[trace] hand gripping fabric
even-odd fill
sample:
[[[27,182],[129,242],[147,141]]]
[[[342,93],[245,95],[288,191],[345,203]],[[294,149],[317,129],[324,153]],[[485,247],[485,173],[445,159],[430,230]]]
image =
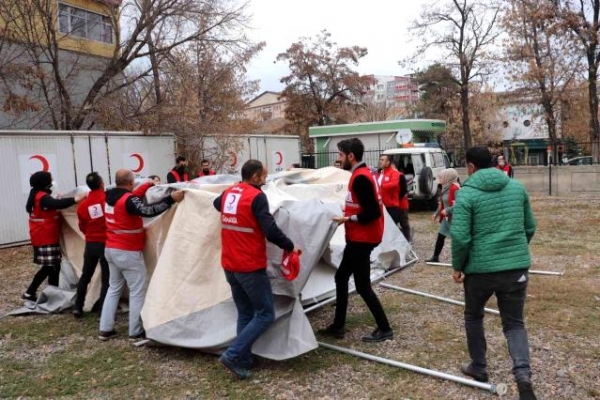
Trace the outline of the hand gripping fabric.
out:
[[[300,270],[300,259],[301,251],[299,250],[295,252],[284,251],[280,270],[283,276],[287,280],[292,281],[297,278]]]

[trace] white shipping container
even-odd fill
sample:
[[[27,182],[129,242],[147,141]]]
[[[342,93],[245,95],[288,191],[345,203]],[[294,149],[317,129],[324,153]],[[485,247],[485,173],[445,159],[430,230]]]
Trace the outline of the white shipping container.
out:
[[[250,159],[256,159],[262,162],[270,174],[281,172],[291,165],[300,163],[300,140],[298,136],[266,135],[251,135],[243,136],[219,135],[205,137],[203,145],[203,157],[209,160],[218,173],[239,174],[244,163]]]
[[[30,189],[29,178],[32,173],[42,170],[51,172],[58,192],[67,191],[84,184],[86,175],[92,171],[98,171],[109,185],[114,179],[114,174],[117,168],[126,167],[125,158],[131,154],[140,154],[144,167],[137,173],[138,177],[145,177],[153,172],[164,177],[172,165],[175,151],[173,135],[157,136],[145,136],[141,133],[133,132],[124,133],[108,132],[95,132],[87,134],[79,131],[0,131],[0,158],[2,165],[0,176],[6,190],[0,205],[0,247],[29,241],[28,221],[25,206]],[[109,158],[110,151],[115,161]],[[140,165],[133,165],[138,170]]]

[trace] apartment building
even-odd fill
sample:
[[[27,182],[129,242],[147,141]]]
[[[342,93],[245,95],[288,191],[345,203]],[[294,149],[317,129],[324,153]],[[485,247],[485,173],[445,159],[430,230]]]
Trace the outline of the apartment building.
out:
[[[256,133],[281,133],[287,122],[285,118],[285,112],[286,102],[280,98],[280,93],[271,91],[265,91],[248,102],[244,114],[246,118],[256,123],[257,127]]]
[[[47,111],[51,107],[60,107],[58,99],[62,90],[66,91],[75,105],[81,102],[118,48],[116,29],[118,25],[118,9],[122,0],[23,0],[17,3],[6,2],[0,6],[0,73],[4,78],[0,84],[0,129],[45,129],[54,128]],[[59,87],[54,79],[56,71],[61,77],[65,87]]]
[[[375,82],[372,86],[368,88],[366,95],[371,101],[378,103],[382,103],[390,107],[397,107],[415,105],[419,99],[418,83],[412,76],[393,76],[371,75]]]

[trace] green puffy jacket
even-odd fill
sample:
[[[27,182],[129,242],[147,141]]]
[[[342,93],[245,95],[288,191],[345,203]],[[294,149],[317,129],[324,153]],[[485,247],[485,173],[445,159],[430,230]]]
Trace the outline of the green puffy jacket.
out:
[[[461,190],[457,192],[457,196],[453,211],[451,230],[452,244],[452,262],[453,268],[466,274],[489,273],[509,270],[530,268],[531,259],[528,245],[535,232],[536,224],[526,190],[520,182],[510,178],[497,168],[485,168],[477,171],[466,180]]]

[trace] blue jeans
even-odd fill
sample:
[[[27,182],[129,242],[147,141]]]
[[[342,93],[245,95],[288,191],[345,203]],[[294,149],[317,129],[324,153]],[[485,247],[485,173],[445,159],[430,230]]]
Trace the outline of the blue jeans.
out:
[[[494,293],[496,295],[502,323],[503,331],[506,338],[510,355],[513,361],[513,374],[517,382],[524,381],[530,381],[531,376],[528,339],[524,323],[524,307],[529,273],[525,270],[514,270],[495,273],[466,275],[464,283],[465,295],[465,324],[468,348],[473,368],[480,372],[486,371],[486,342],[483,323],[485,304]]]
[[[244,273],[225,271],[226,278],[231,287],[232,295],[238,313],[237,326],[237,336],[224,355],[230,361],[245,368],[250,368],[252,363],[251,349],[253,344],[269,327],[275,319],[275,315],[271,285],[265,268],[254,272]]]

